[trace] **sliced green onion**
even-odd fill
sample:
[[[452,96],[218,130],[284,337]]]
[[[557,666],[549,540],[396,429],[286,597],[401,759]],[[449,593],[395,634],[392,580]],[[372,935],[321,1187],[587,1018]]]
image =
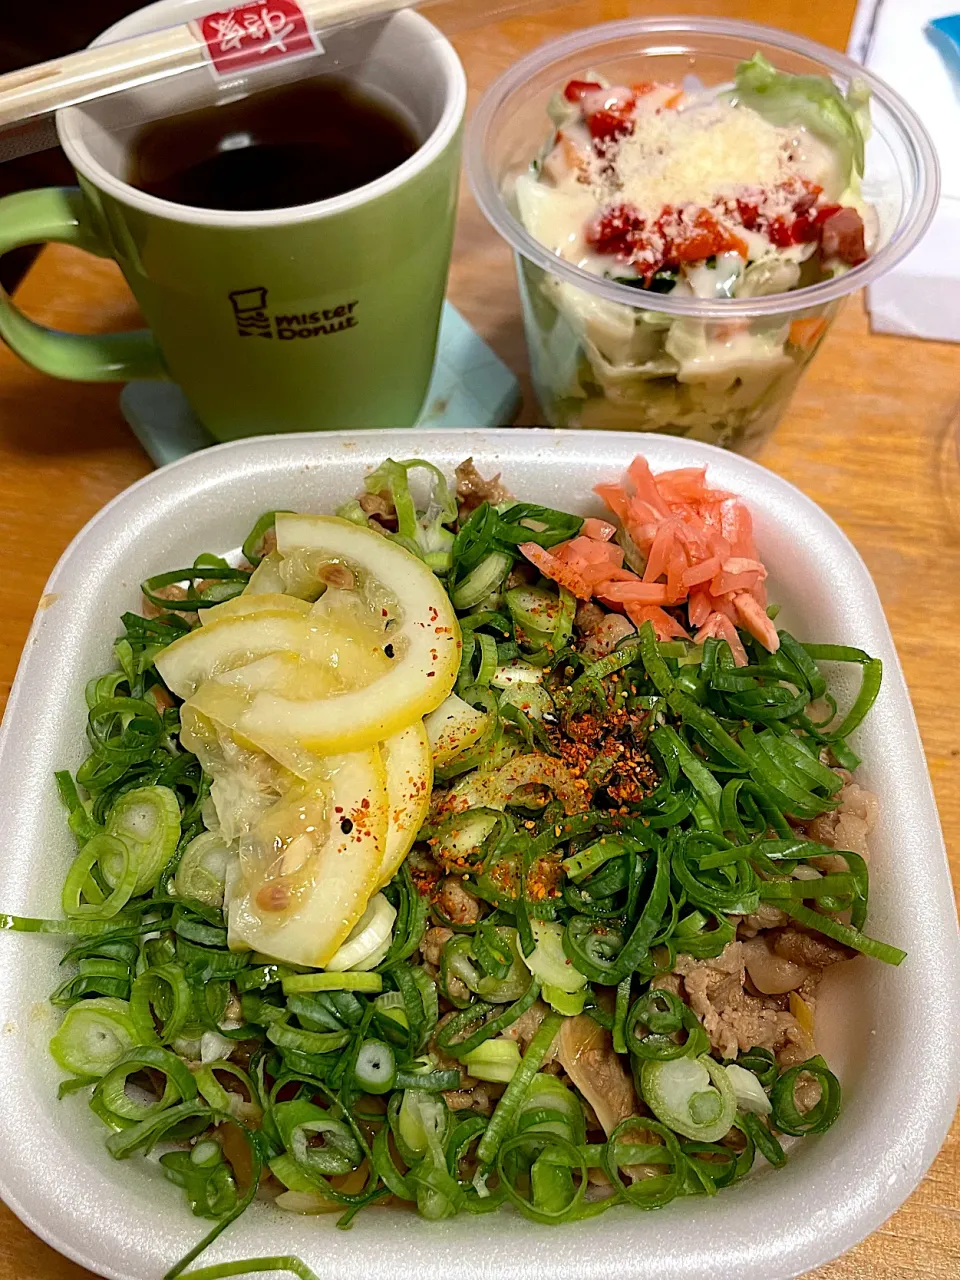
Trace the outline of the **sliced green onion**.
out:
[[[724,1137],[731,1127],[737,1111],[737,1100],[730,1080],[723,1067],[706,1053],[696,1058],[683,1057],[666,1060],[645,1060],[641,1069],[640,1082],[644,1100],[660,1121],[684,1136],[703,1142],[715,1142]]]
[[[757,1077],[753,1072],[735,1063],[724,1066],[736,1095],[738,1109],[742,1112],[748,1112],[760,1115],[769,1115],[772,1110],[772,1105]]]
[[[78,840],[84,843],[91,839],[100,832],[101,828],[91,817],[87,809],[81,800],[75,782],[68,771],[60,771],[55,774],[55,778],[61,799],[69,814],[68,824]]]
[[[548,1013],[528,1045],[519,1068],[513,1076],[497,1105],[477,1150],[477,1158],[481,1167],[492,1164],[509,1129],[514,1117],[555,1038],[562,1022],[562,1016],[556,1013]]]
[[[484,1042],[503,1031],[520,1017],[536,1000],[540,991],[540,984],[532,977],[525,993],[504,1011],[485,1021],[486,1016],[494,1010],[495,1006],[480,1000],[452,1017],[437,1034],[436,1041],[438,1047],[451,1056],[460,1059]],[[456,1039],[458,1034],[479,1023],[479,1027],[461,1040]]]
[[[496,591],[509,574],[514,562],[514,557],[502,552],[492,552],[471,571],[452,591],[451,598],[455,608],[459,611],[475,607]]]
[[[256,569],[264,558],[262,548],[266,535],[275,528],[277,514],[294,514],[287,511],[270,511],[265,513],[258,519],[242,544],[242,553],[247,562]]]
[[[284,1146],[298,1165],[307,1175],[336,1176],[352,1172],[363,1160],[363,1152],[349,1126],[318,1106],[303,1100],[277,1103],[272,1109],[272,1117]]]
[[[390,1128],[384,1124],[375,1136],[372,1147],[371,1160],[374,1170],[393,1194],[402,1200],[411,1201],[416,1200],[416,1189],[405,1175],[401,1174],[397,1168],[390,1150],[389,1144]]]
[[[436,573],[444,574],[451,568],[454,534],[442,526],[456,522],[458,512],[457,503],[442,472],[434,464],[422,459],[413,459],[401,462],[388,459],[365,479],[365,486],[369,493],[389,492],[396,512],[398,525],[397,533],[388,535],[418,556]],[[410,489],[410,473],[415,470],[425,470],[429,476],[430,492],[426,509],[420,514]]]
[[[748,1113],[739,1113],[737,1124],[754,1143],[757,1151],[773,1166],[777,1168],[783,1167],[787,1162],[787,1157],[777,1138],[759,1116]]]
[[[521,1059],[517,1041],[499,1038],[486,1040],[472,1051],[462,1056],[461,1060],[470,1075],[478,1079],[490,1082],[509,1083],[520,1066]]]
[[[770,1087],[777,1079],[778,1069],[775,1057],[771,1050],[760,1047],[754,1047],[739,1055],[736,1061],[739,1066],[755,1075],[764,1088]]]
[[[176,1276],[183,1276],[185,1280],[229,1280],[230,1277],[241,1276],[251,1272],[268,1272],[289,1273],[299,1280],[320,1280],[316,1273],[312,1270],[300,1259],[292,1255],[276,1256],[243,1259],[238,1261],[215,1264],[186,1272],[182,1271],[169,1272],[163,1280],[176,1280]]]
[[[134,893],[138,895],[153,887],[176,850],[181,834],[181,812],[176,793],[166,786],[152,786],[134,789],[121,795],[110,810],[107,820],[107,832],[123,840],[132,849],[138,873]],[[122,873],[123,860],[106,858],[102,865],[105,879],[111,885],[118,882]]]
[[[367,1039],[361,1044],[354,1069],[355,1080],[359,1088],[368,1093],[375,1094],[388,1093],[395,1085],[397,1074],[395,1055],[393,1049],[382,1041],[374,1039]]]
[[[402,1141],[401,1152],[406,1160],[408,1152],[413,1159],[426,1155],[431,1143],[442,1143],[448,1123],[448,1113],[442,1101],[432,1094],[418,1089],[407,1089],[403,1095],[397,1119],[396,1136]]]
[[[383,982],[381,977],[378,973],[356,972],[319,972],[307,974],[292,974],[282,979],[282,988],[285,994],[290,995],[298,993],[329,991],[353,991],[374,994],[382,992]]]
[[[101,831],[86,843],[73,863],[65,879],[62,894],[62,908],[66,916],[103,920],[107,920],[117,915],[132,897],[138,880],[138,866],[128,842]],[[105,880],[104,868],[108,863],[114,875],[112,891],[105,895],[93,873],[99,868]]]
[[[603,1164],[605,1171],[621,1197],[637,1208],[652,1209],[663,1207],[680,1193],[684,1181],[685,1160],[676,1136],[668,1127],[648,1118],[630,1117],[617,1125],[603,1149]],[[632,1184],[624,1184],[620,1177],[620,1167],[637,1163],[668,1163],[671,1169],[669,1174],[640,1179]],[[655,1144],[645,1144],[642,1150],[637,1149],[638,1144],[621,1144],[620,1137],[627,1134],[651,1134],[662,1139],[662,1147]]]
[[[155,1014],[160,1026],[156,1033],[162,1041],[169,1043],[178,1038],[186,1025],[192,1012],[193,998],[182,967],[174,962],[147,969],[135,979],[131,991],[130,1005],[132,1015],[140,1026],[153,1031]]]
[[[176,1054],[157,1046],[138,1046],[127,1050],[102,1078],[95,1089],[92,1104],[99,1101],[111,1118],[138,1123],[152,1119],[181,1103],[191,1103],[197,1096],[197,1088],[193,1075]],[[164,1077],[163,1093],[158,1100],[142,1101],[126,1093],[127,1080],[145,1068]]]
[[[552,1224],[574,1220],[579,1217],[587,1186],[587,1169],[579,1150],[565,1138],[553,1133],[528,1131],[514,1136],[503,1142],[496,1154],[496,1167],[506,1194],[524,1216],[541,1223]],[[530,1171],[532,1198],[525,1197],[511,1180],[511,1158],[531,1150],[534,1157]],[[558,1168],[555,1159],[558,1154],[562,1155],[569,1167],[580,1170],[580,1181],[575,1183],[565,1168]],[[562,1181],[557,1175],[568,1175]]]
[[[186,847],[178,863],[174,879],[177,895],[197,901],[211,907],[223,907],[227,869],[234,857],[232,851],[219,833],[205,831],[194,838]]]
[[[564,931],[560,924],[547,921],[530,921],[535,945],[531,955],[523,957],[524,963],[534,977],[542,983],[569,994],[578,992],[587,985],[587,977],[579,971],[565,954],[563,945]]]
[[[217,556],[215,564],[206,563],[193,566],[187,569],[177,569],[152,576],[140,584],[141,593],[152,604],[162,610],[175,613],[185,612],[190,613],[215,605],[240,594],[250,579],[249,571],[231,568]],[[172,600],[158,593],[166,587],[187,583],[185,598]],[[196,588],[199,581],[209,584],[200,591]]]
[[[781,902],[777,904],[790,916],[806,927],[819,932],[848,947],[892,965],[899,965],[906,957],[906,952],[892,945],[875,940],[855,929],[798,903],[788,902]]]
[[[352,1039],[349,1031],[325,1033],[310,1032],[289,1026],[282,1018],[286,1015],[281,1015],[281,1020],[269,1023],[266,1034],[268,1040],[280,1048],[294,1050],[301,1053],[314,1055],[332,1052],[345,1046]]]
[[[682,1057],[698,1057],[709,1050],[709,1043],[702,1025],[688,1005],[667,990],[654,988],[638,998],[630,1009],[624,1025],[624,1037],[626,1050],[645,1060],[667,1061]],[[676,1040],[676,1036],[685,1032],[685,1040]],[[637,1034],[645,1028],[645,1034]]]
[[[770,1096],[773,1112],[773,1123],[780,1131],[795,1136],[801,1136],[824,1133],[833,1125],[840,1111],[842,1096],[840,1084],[836,1077],[827,1067],[822,1057],[818,1055],[782,1073],[774,1086]],[[802,1114],[796,1106],[795,1089],[799,1077],[804,1074],[812,1076],[820,1086],[820,1098],[813,1108]]]
[[[128,1002],[117,998],[101,997],[81,1001],[68,1010],[60,1026],[49,1042],[50,1053],[61,1068],[78,1075],[89,1077],[100,1077],[106,1074],[126,1052],[140,1041],[138,1026],[131,1015]]]
[[[549,984],[544,984],[541,991],[542,998],[552,1009],[566,1017],[576,1016],[585,1010],[587,996],[587,989],[585,988],[575,993],[570,993]]]

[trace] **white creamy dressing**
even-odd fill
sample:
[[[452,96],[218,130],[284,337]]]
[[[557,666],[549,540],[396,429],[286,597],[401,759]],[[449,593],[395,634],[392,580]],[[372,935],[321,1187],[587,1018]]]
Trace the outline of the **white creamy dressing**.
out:
[[[616,146],[607,161],[596,158],[588,132],[580,120],[560,125],[555,146],[541,160],[540,174],[525,173],[515,179],[514,196],[523,225],[551,252],[580,268],[601,275],[617,274],[609,255],[596,254],[586,240],[586,230],[603,209],[620,200],[635,207],[652,222],[665,206],[710,205],[717,197],[767,189],[795,177],[822,187],[825,200],[849,203],[860,211],[869,232],[877,221],[858,193],[846,192],[834,151],[804,127],[773,126],[749,108],[732,105],[706,94],[676,110],[662,110],[663,92],[639,97],[635,133]],[[778,250],[763,233],[735,225],[736,234],[746,243],[750,262],[775,254],[802,263],[815,249],[806,243]],[[622,275],[635,274],[624,266]]]

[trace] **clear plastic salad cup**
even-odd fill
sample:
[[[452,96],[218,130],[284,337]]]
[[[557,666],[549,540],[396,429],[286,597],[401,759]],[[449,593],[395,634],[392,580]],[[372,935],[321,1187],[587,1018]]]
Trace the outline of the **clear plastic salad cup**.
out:
[[[488,91],[477,110],[468,137],[466,163],[471,184],[482,211],[514,249],[534,384],[545,418],[551,426],[663,432],[748,451],[757,447],[773,429],[845,297],[889,271],[920,240],[936,208],[940,181],[934,148],[918,117],[890,87],[845,57],[796,35],[747,22],[681,18],[623,21],[594,27],[545,44],[512,67]],[[680,83],[691,74],[707,87],[732,82],[737,65],[759,51],[778,71],[830,76],[843,91],[857,78],[869,88],[872,132],[867,143],[862,193],[879,215],[878,246],[866,262],[834,278],[792,292],[718,300],[664,295],[630,287],[585,271],[553,254],[526,229],[517,212],[513,185],[538,154],[550,128],[547,108],[553,94],[590,70],[616,85],[652,81]]]

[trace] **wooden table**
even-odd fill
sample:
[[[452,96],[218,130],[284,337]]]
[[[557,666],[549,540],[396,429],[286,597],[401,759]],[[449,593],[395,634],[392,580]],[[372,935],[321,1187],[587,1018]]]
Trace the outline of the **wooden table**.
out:
[[[852,537],[876,579],[900,652],[916,708],[954,867],[960,872],[960,699],[944,696],[943,674],[955,661],[960,615],[960,476],[953,434],[960,383],[960,347],[872,335],[859,298],[849,302],[762,460],[820,503]],[[0,631],[0,708],[4,703],[44,581],[69,540],[104,503],[151,468],[121,419],[115,387],[59,383],[33,372],[0,347],[0,542],[8,551],[2,568],[4,624]],[[952,1280],[960,1274],[960,1129],[958,1122],[937,1161],[909,1203],[867,1241],[815,1274],[818,1280]],[[53,327],[92,332],[139,326],[139,317],[114,266],[59,247],[45,250],[19,292],[19,303],[32,315]],[[526,359],[509,252],[478,214],[465,190],[451,286],[452,300],[513,368],[525,371]],[[468,70],[474,100],[500,70],[540,41],[571,27],[657,11],[658,5],[596,0],[464,32],[455,38]],[[684,1],[682,11],[753,19],[788,28],[842,49],[853,13],[853,0],[742,0]],[[77,1280],[90,1274],[55,1254],[0,1205],[0,1280]],[[520,424],[536,424],[538,413],[528,390]]]

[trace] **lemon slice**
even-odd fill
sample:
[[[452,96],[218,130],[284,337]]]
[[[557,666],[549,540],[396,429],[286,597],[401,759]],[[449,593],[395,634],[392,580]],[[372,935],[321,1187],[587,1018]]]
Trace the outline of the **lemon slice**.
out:
[[[321,968],[332,958],[363,914],[376,887],[385,849],[388,821],[386,774],[379,750],[371,750],[330,757],[312,779],[296,782],[240,841],[240,884],[233,887],[228,910],[228,942],[232,949],[251,948],[283,962]]]
[[[253,572],[247,585],[242,594],[247,598],[262,594],[286,594],[286,584],[280,573],[281,558],[278,552],[274,550],[265,556]],[[291,598],[288,594],[284,598]]]
[[[299,652],[308,642],[308,620],[299,613],[285,610],[270,610],[247,616],[227,616],[198,628],[174,642],[156,657],[156,668],[169,688],[180,697],[186,699],[192,696],[202,683],[219,673],[243,666],[261,656],[278,651]]]
[[[385,767],[389,820],[384,854],[378,879],[378,887],[383,887],[391,880],[413,845],[429,811],[433,779],[433,760],[429,741],[423,723],[419,722],[384,742],[381,747]]]
[[[241,616],[245,617],[264,612],[290,612],[305,616],[309,615],[312,605],[296,597],[274,593],[249,594],[244,593],[211,608],[200,611],[200,622],[206,626],[225,617]]]
[[[256,695],[265,692],[285,697],[322,699],[347,687],[342,672],[334,665],[308,661],[294,653],[280,652],[267,655],[241,667],[227,671],[204,682],[184,706],[182,715],[191,712],[199,713],[217,726],[218,730],[243,747],[266,755],[303,780],[309,778],[323,765],[324,757],[293,739],[258,733],[255,741],[245,735],[239,728]]]
[[[311,553],[326,557],[326,563],[345,566],[354,576],[374,622],[376,600],[384,622],[383,647],[390,666],[361,687],[321,698],[293,697],[267,692],[258,693],[235,727],[252,742],[292,740],[321,755],[369,748],[403,730],[439,706],[453,688],[459,667],[461,643],[457,618],[442,585],[422,561],[400,546],[367,529],[334,517],[278,515],[276,529],[280,554]],[[338,619],[337,600],[351,592],[335,592],[331,604],[321,600],[328,622]],[[247,620],[253,625],[270,614]],[[204,630],[229,624],[227,619]]]
[[[296,781],[296,775],[251,744],[237,739],[219,724],[189,704],[182,706],[180,737],[182,746],[197,756],[205,773],[212,778],[211,798],[223,836],[229,843],[249,831]],[[314,760],[311,772],[316,772],[317,764]]]

